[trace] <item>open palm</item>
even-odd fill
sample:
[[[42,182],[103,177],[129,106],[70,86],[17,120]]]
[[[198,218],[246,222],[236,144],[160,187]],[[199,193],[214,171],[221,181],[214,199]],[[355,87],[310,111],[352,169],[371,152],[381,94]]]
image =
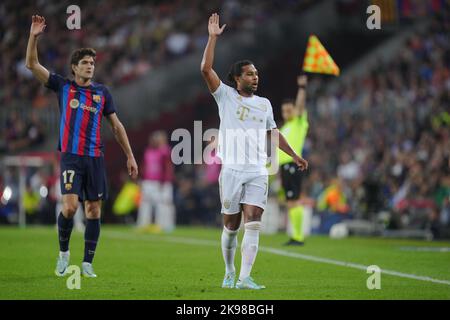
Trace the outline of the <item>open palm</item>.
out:
[[[225,23],[220,29],[219,24],[219,15],[215,13],[211,15],[209,19],[208,28],[209,35],[214,36],[216,36],[221,35],[226,25]]]
[[[35,15],[33,15],[32,18],[32,22],[30,32],[31,35],[38,36],[44,32],[46,26],[45,22],[45,18],[41,16]]]

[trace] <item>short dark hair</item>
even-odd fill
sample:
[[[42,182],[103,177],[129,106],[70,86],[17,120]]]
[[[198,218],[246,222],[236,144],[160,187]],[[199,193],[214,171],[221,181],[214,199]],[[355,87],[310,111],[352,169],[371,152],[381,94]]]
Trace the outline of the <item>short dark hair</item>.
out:
[[[227,78],[230,83],[236,88],[236,82],[234,78],[240,76],[242,73],[242,67],[246,66],[247,65],[251,65],[254,63],[248,60],[241,60],[243,61],[238,61],[234,63],[231,67],[230,71],[228,74]]]
[[[96,55],[96,51],[92,48],[81,48],[74,51],[71,56],[71,71],[72,75],[74,75],[73,68],[72,70],[72,65],[78,65],[79,61],[83,59],[86,56],[90,56],[94,58],[95,61]]]

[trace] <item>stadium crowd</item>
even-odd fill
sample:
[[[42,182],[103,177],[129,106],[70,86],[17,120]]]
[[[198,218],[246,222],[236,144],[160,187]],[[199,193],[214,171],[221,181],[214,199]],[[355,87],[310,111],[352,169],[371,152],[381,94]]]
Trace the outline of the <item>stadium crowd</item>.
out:
[[[45,139],[45,133],[39,118],[39,114],[33,111],[26,118],[22,118],[17,112],[11,112],[6,120],[6,125],[1,128],[0,137],[0,153],[14,153],[17,151],[24,150],[36,147],[41,146]]]
[[[41,63],[54,71],[68,75],[70,53],[77,47],[93,47],[98,51],[97,61],[96,80],[110,86],[121,85],[148,73],[153,68],[167,63],[171,60],[203,47],[207,36],[205,32],[204,17],[215,10],[220,11],[227,22],[228,33],[237,30],[256,28],[257,24],[266,21],[276,10],[277,14],[284,11],[296,12],[314,1],[263,1],[251,0],[244,3],[232,0],[224,2],[216,0],[208,1],[157,1],[145,2],[120,0],[116,1],[98,1],[94,5],[87,1],[78,2],[81,12],[81,29],[67,32],[66,21],[69,16],[65,9],[73,3],[69,1],[35,2],[20,0],[0,3],[0,28],[5,31],[0,34],[0,49],[2,53],[0,61],[0,107],[5,107],[17,100],[32,101],[33,108],[45,107],[49,104],[50,94],[35,81],[25,66],[26,39],[32,14],[42,14],[46,19],[45,41],[39,42],[39,55]]]
[[[312,119],[306,145],[305,155],[311,164],[310,174],[306,182],[307,195],[317,200],[323,190],[337,178],[343,186],[345,197],[351,213],[361,218],[376,219],[375,213],[385,210],[392,214],[388,222],[388,228],[428,228],[438,237],[443,228],[450,228],[450,45],[448,38],[450,27],[448,20],[435,20],[426,32],[412,36],[397,55],[388,62],[380,61],[375,69],[369,71],[363,76],[352,80],[346,84],[341,84],[335,93],[322,93],[318,80],[310,86],[308,109]]]

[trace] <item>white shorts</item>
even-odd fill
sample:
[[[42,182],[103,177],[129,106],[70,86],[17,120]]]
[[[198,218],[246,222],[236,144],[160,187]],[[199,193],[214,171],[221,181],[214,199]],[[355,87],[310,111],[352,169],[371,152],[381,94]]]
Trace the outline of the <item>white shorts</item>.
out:
[[[221,212],[224,214],[235,214],[241,212],[241,208],[240,204],[247,204],[256,206],[265,209],[267,203],[268,185],[268,175],[263,175],[259,172],[249,172],[239,171],[228,168],[222,168],[219,178],[219,187],[222,206]]]

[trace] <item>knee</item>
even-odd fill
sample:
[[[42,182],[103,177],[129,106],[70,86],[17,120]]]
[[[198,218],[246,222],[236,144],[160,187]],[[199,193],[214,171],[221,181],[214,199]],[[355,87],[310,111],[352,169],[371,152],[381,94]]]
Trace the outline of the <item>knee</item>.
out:
[[[262,215],[263,212],[255,211],[250,211],[252,212],[248,212],[246,216],[246,221],[249,222],[256,222],[261,221]]]
[[[78,208],[78,203],[76,202],[66,202],[68,203],[64,203],[63,206],[62,212],[65,218],[70,219],[74,216]]]
[[[227,230],[232,231],[236,231],[239,229],[241,221],[241,214],[239,213],[240,214],[230,215],[224,215],[224,221],[223,219],[224,226]]]
[[[85,208],[86,212],[86,217],[89,219],[99,219],[101,214],[101,209],[99,205],[95,204],[86,204]]]
[[[236,231],[238,230],[240,226],[240,222],[230,221],[228,221],[224,223],[224,226],[227,230],[232,231]]]

